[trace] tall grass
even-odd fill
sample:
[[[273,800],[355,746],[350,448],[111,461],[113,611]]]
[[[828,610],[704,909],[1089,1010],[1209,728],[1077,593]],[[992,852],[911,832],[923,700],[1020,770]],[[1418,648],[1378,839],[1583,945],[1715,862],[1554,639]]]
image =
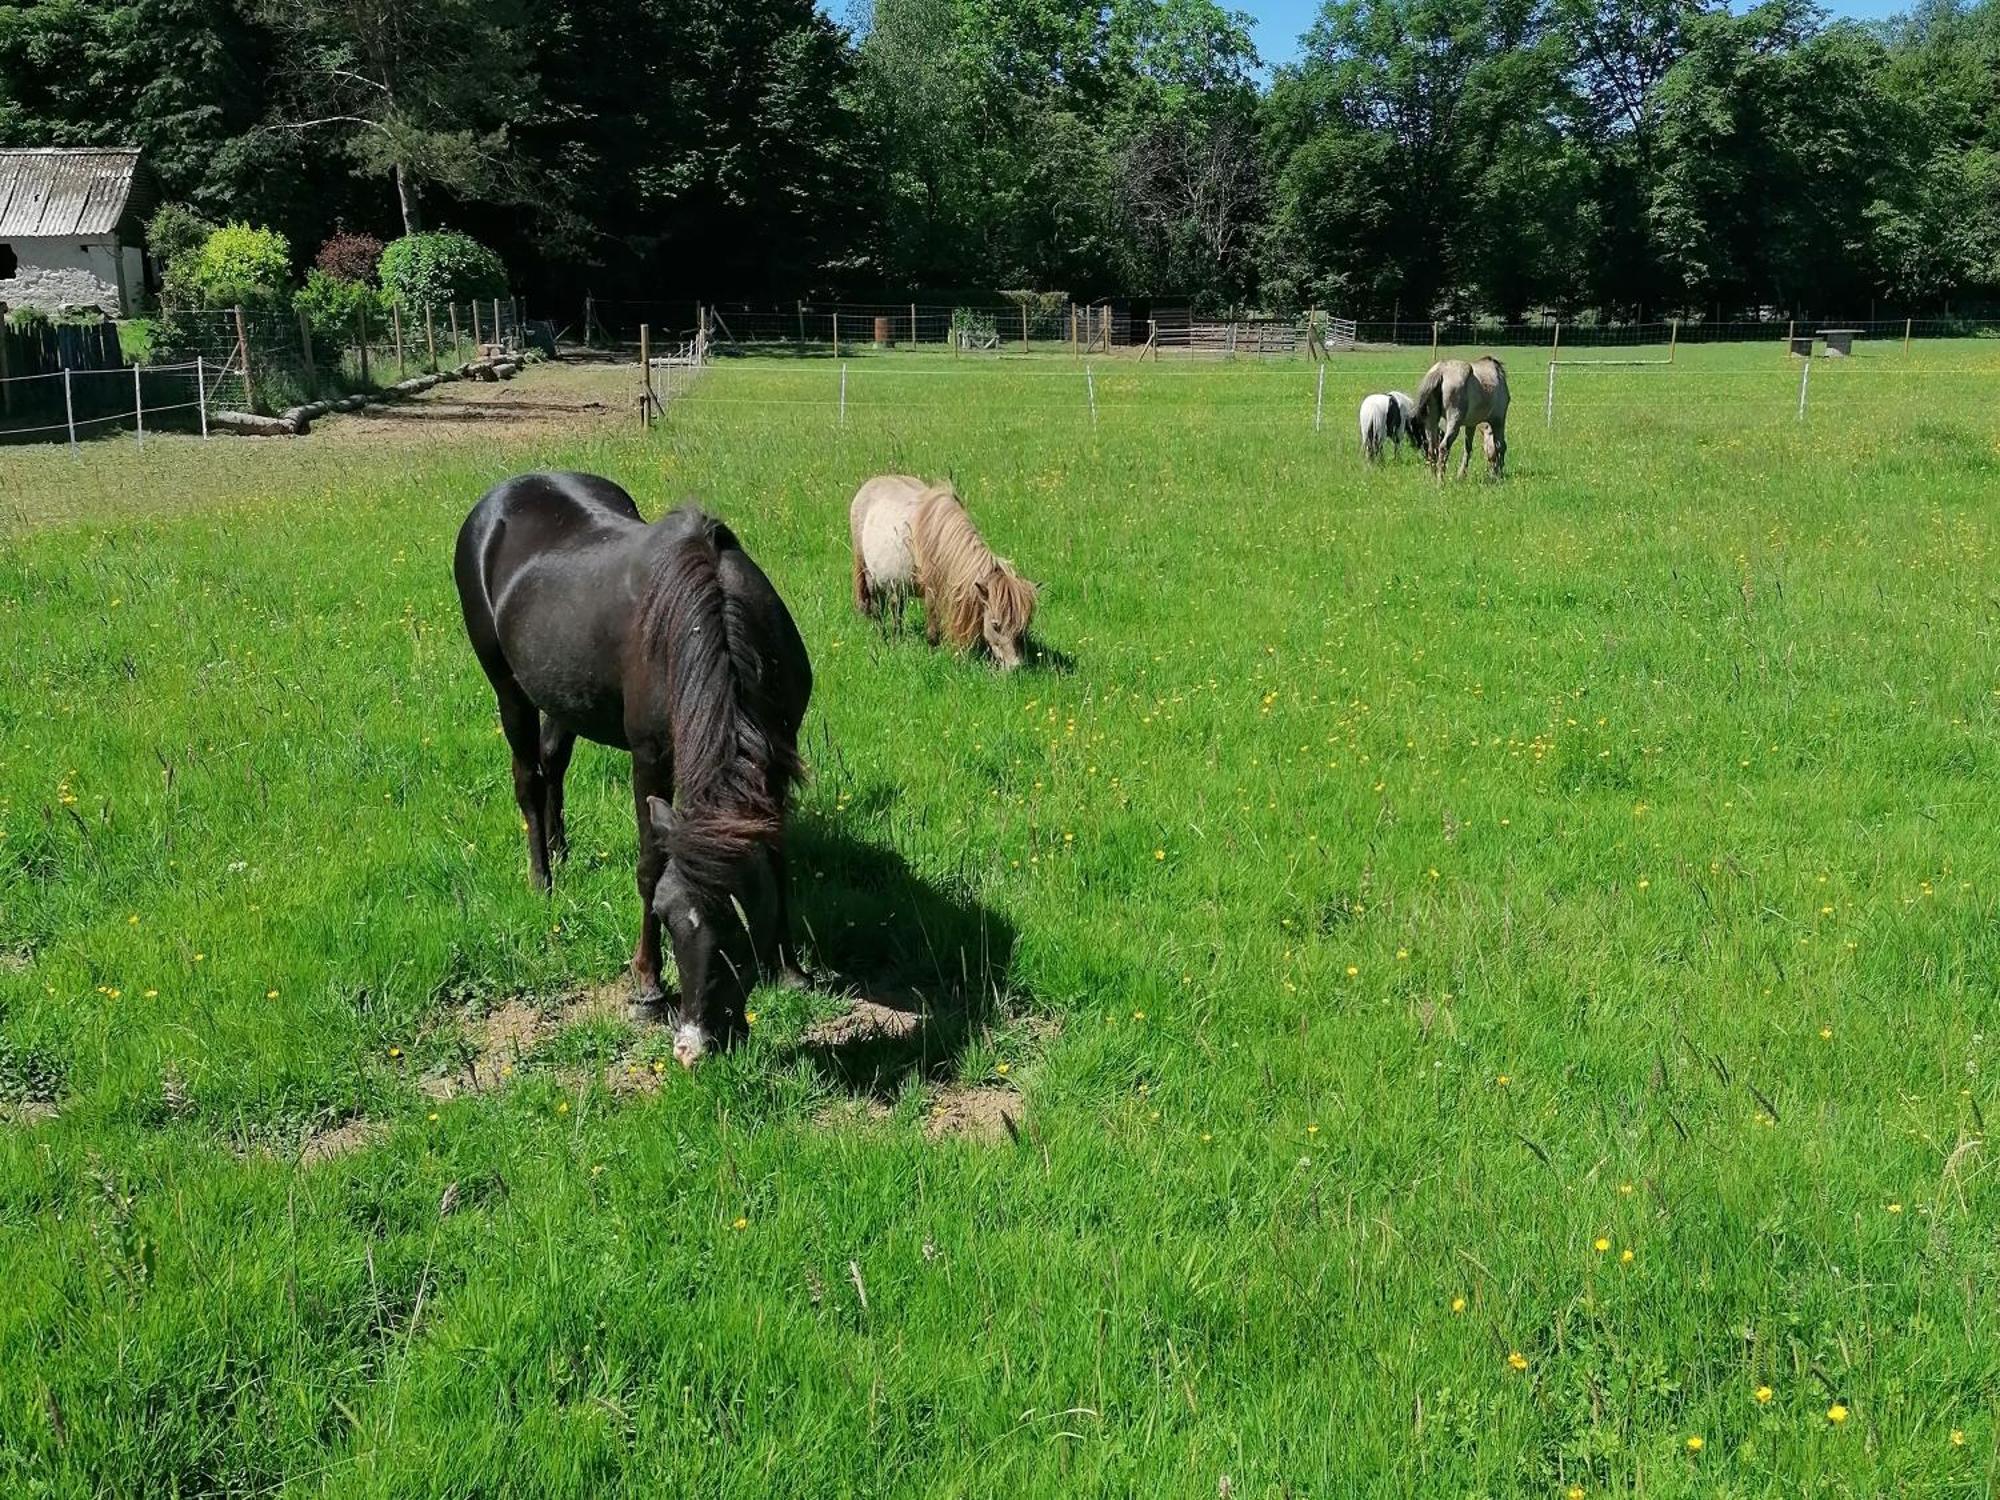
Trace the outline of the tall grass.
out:
[[[1560,373],[1554,432],[1543,427],[1541,369],[1519,360],[1508,482],[1436,486],[1408,460],[1365,471],[1350,425],[1360,392],[1414,381],[1424,361],[1368,356],[1333,367],[1317,436],[1312,369],[1096,365],[1096,421],[1076,365],[857,360],[842,426],[832,362],[725,364],[676,397],[655,434],[537,453],[199,445],[0,455],[17,522],[0,568],[0,1097],[20,1122],[0,1129],[0,1490],[90,1494],[1217,1494],[1677,1494],[1982,1495],[1994,1488],[2000,1250],[1986,1125],[1995,1030],[1995,472],[1986,351],[1958,344],[1816,369],[1807,421],[1794,417],[1798,370],[1765,351],[1683,350],[1672,369]],[[463,641],[446,563],[454,527],[486,484],[533,461],[592,468],[625,482],[649,513],[696,492],[730,520],[792,605],[817,669],[797,877],[818,963],[979,1004],[974,1031],[855,1078],[799,1044],[831,997],[763,994],[750,1044],[691,1075],[652,1075],[658,1039],[586,1021],[521,1057],[503,1088],[436,1102],[419,1085],[461,1067],[487,1009],[518,996],[546,1005],[620,976],[637,914],[623,761],[585,748],[571,771],[572,858],[548,900],[532,894],[490,695]],[[887,469],[954,476],[990,541],[1043,585],[1040,665],[1007,677],[874,631],[847,602],[845,503],[861,477]],[[932,1139],[922,1119],[950,1081],[1018,1092],[1012,1133]],[[352,1155],[298,1166],[300,1142],[358,1118],[387,1127]]]

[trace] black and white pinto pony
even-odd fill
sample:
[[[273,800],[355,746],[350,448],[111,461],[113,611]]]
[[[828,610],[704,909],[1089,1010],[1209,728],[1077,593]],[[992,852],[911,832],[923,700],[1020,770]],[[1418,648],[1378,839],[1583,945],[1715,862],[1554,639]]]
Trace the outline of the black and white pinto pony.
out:
[[[1463,432],[1465,451],[1458,471],[1462,479],[1469,469],[1475,432],[1484,428],[1484,447],[1491,477],[1500,478],[1506,454],[1505,424],[1509,401],[1505,369],[1499,360],[1487,355],[1474,362],[1452,359],[1439,361],[1430,368],[1416,392],[1412,437],[1417,447],[1430,458],[1435,474],[1441,481],[1454,443]]]
[[[1358,418],[1361,448],[1364,459],[1371,463],[1380,461],[1387,446],[1399,448],[1405,435],[1410,435],[1414,444],[1415,403],[1412,397],[1399,391],[1366,395],[1360,403]]]
[[[680,983],[673,1054],[686,1067],[745,1025],[746,995],[759,980],[803,983],[791,946],[784,835],[790,792],[802,772],[796,741],[813,683],[805,646],[781,598],[726,525],[689,504],[649,524],[623,489],[605,478],[577,473],[532,473],[502,481],[475,505],[458,536],[454,570],[471,645],[496,694],[536,886],[550,888],[550,859],[566,853],[563,784],[577,736],[630,752],[638,841],[637,884],[644,911],[633,961],[637,1014],[663,1015],[661,929],[669,936]]]

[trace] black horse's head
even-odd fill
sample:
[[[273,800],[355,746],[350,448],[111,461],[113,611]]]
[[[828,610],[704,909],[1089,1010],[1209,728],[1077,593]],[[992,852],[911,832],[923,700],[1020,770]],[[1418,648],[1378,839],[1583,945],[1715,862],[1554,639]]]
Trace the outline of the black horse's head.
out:
[[[776,976],[781,947],[782,905],[770,845],[754,829],[721,826],[720,819],[675,810],[657,796],[647,798],[654,835],[668,856],[650,898],[651,910],[668,934],[679,978],[680,1006],[674,1044],[675,1059],[690,1068],[721,1038],[735,1033],[744,1022],[747,997],[758,983]]]

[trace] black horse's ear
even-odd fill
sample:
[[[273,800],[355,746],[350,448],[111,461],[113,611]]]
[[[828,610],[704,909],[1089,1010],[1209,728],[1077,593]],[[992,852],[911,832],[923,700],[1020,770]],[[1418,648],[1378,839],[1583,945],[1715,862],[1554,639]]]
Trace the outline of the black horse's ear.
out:
[[[669,803],[657,796],[649,795],[646,800],[650,822],[656,836],[665,839],[671,837],[677,821],[677,815]]]

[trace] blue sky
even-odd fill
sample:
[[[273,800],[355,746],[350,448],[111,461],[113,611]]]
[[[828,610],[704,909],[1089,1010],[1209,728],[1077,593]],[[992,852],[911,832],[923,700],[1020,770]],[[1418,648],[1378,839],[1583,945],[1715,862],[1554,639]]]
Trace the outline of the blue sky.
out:
[[[1320,0],[1224,0],[1252,15],[1256,22],[1256,40],[1261,56],[1268,66],[1295,60],[1299,36],[1309,28],[1319,8]],[[1876,19],[1909,9],[1909,0],[1820,0],[1833,15],[1865,19]]]

